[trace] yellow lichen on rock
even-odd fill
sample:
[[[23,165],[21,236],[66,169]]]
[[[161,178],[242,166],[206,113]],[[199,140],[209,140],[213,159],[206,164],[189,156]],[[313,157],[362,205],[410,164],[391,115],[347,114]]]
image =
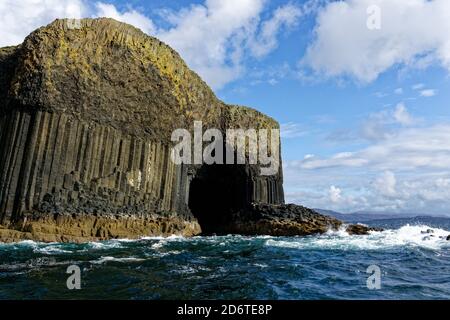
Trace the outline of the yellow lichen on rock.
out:
[[[175,235],[189,237],[197,235],[201,233],[201,229],[197,221],[188,221],[175,217],[171,218],[157,217],[147,217],[143,218],[130,216],[128,217],[98,217],[87,215],[73,217],[69,216],[47,217],[42,217],[35,220],[28,220],[17,222],[15,226],[0,226],[0,240],[3,242],[15,242],[25,240],[31,240],[45,242],[75,242],[80,243],[90,241],[97,241],[113,239],[136,239],[147,236],[168,236]]]

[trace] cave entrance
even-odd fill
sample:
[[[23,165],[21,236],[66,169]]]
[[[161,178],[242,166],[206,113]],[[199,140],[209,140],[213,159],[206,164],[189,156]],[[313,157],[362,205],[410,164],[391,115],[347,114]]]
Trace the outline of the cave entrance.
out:
[[[188,204],[191,211],[198,220],[204,234],[221,233],[221,229],[229,220],[229,214],[242,208],[249,203],[249,197],[252,193],[251,186],[248,182],[248,175],[246,171],[245,165],[205,165],[200,168],[190,183]]]

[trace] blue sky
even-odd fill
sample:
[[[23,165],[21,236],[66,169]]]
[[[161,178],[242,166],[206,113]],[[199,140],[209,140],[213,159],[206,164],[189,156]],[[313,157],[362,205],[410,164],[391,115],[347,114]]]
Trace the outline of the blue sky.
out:
[[[449,88],[450,56],[450,0],[348,0],[344,1],[310,0],[201,0],[195,1],[163,0],[139,1],[28,0],[24,1],[0,0],[0,15],[7,17],[0,22],[0,46],[18,44],[32,30],[59,17],[85,17],[108,16],[130,23],[161,39],[179,51],[190,67],[201,75],[213,88],[217,95],[227,103],[251,106],[277,119],[282,125],[286,200],[309,206],[349,212],[361,210],[431,214],[450,214],[450,92]],[[380,29],[368,29],[367,19],[373,17],[366,10],[374,3],[379,10]]]

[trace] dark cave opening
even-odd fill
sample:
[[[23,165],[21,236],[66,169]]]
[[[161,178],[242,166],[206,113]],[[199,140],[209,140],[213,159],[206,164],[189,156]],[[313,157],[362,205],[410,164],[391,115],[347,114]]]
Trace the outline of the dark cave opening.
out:
[[[230,213],[237,211],[247,205],[250,201],[252,190],[252,185],[249,181],[248,167],[244,165],[203,165],[197,172],[190,184],[188,205],[195,218],[197,218],[204,234],[220,233],[222,227],[230,221]]]

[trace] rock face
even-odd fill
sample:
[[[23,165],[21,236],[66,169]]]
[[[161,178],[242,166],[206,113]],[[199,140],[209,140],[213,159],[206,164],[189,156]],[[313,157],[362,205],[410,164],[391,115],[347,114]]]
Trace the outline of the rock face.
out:
[[[338,227],[337,220],[318,215],[303,208],[291,209],[300,213],[290,221],[276,217],[271,220],[268,213],[281,210],[271,206],[284,204],[282,170],[271,176],[261,176],[259,165],[176,165],[169,159],[172,147],[171,134],[174,129],[185,128],[192,132],[194,121],[202,121],[204,128],[217,128],[224,131],[229,128],[279,129],[276,121],[250,108],[227,105],[219,100],[199,76],[190,70],[177,53],[165,44],[133,27],[110,19],[84,19],[79,21],[59,20],[30,34],[20,46],[0,49],[0,186],[0,241],[31,239],[45,241],[84,241],[172,234],[190,236],[202,233],[229,232],[256,234],[307,234],[313,232],[324,232],[327,226]],[[249,223],[249,216],[259,219]],[[220,223],[225,222],[229,223],[221,229]],[[309,221],[317,227],[309,228]],[[293,225],[297,222],[305,228]]]
[[[225,218],[218,233],[226,234],[227,233],[235,233],[249,235],[297,236],[303,236],[326,233],[329,230],[337,230],[343,225],[341,221],[333,218],[321,215],[314,211],[305,207],[291,204],[287,205],[281,204],[277,205],[259,204],[252,204],[229,216],[224,216]]]
[[[371,228],[364,225],[358,224],[354,224],[356,225],[351,225],[346,228],[346,232],[351,235],[368,235],[370,231],[375,231],[379,232],[384,230],[380,228]]]

